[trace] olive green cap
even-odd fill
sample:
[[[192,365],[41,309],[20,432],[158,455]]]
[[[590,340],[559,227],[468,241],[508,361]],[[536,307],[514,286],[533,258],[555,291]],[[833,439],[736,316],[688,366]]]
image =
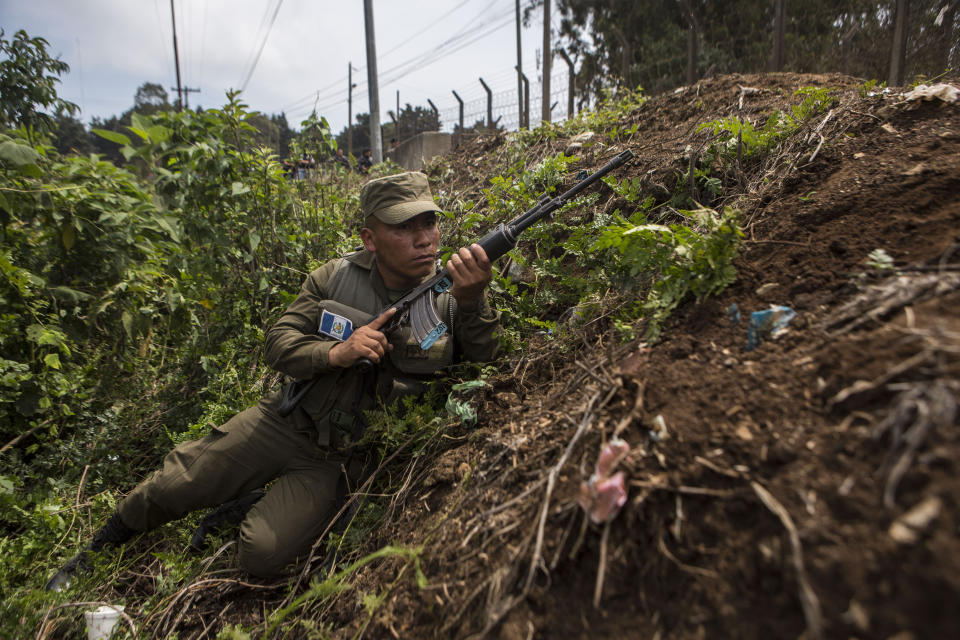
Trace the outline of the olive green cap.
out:
[[[361,190],[360,199],[361,213],[364,218],[373,215],[381,221],[390,224],[399,224],[424,212],[441,212],[440,208],[434,203],[426,175],[420,172],[408,172],[371,180]]]

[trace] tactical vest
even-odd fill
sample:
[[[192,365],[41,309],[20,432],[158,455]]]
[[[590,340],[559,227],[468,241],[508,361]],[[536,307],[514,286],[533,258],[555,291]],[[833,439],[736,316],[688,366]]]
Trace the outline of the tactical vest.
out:
[[[453,321],[457,304],[448,291],[435,298],[436,313],[448,323],[448,330],[427,352],[421,349],[408,325],[388,337],[393,348],[369,374],[363,374],[355,368],[340,369],[323,375],[305,397],[292,416],[299,426],[312,426],[317,431],[317,443],[322,446],[336,446],[344,441],[344,435],[356,440],[359,425],[364,422],[363,412],[381,404],[387,406],[404,395],[422,393],[426,383],[437,371],[454,363]],[[344,317],[357,327],[367,324],[391,302],[378,295],[371,284],[371,271],[352,262],[357,253],[340,258],[326,286],[329,298],[319,303],[318,318],[322,318],[325,310],[330,315]],[[319,330],[318,334],[324,339],[335,340]]]

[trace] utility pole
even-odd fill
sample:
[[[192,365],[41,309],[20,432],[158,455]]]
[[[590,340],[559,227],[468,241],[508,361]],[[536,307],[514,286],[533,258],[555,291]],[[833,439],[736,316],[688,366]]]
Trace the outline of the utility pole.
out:
[[[400,129],[400,104],[399,89],[396,92],[396,117],[394,137],[399,145],[401,140]]]
[[[542,93],[542,114],[541,118],[543,122],[550,122],[551,118],[551,73],[552,61],[550,23],[550,12],[551,4],[550,0],[544,0],[543,51],[543,70]]]
[[[178,111],[182,111],[183,107],[183,94],[178,53],[178,48],[176,30],[176,25],[174,9],[174,1],[170,0],[173,38],[173,45],[175,58],[175,62],[177,85],[177,92],[178,98],[177,105]]]
[[[377,164],[383,161],[382,138],[380,124],[379,99],[379,93],[376,60],[376,54],[372,0],[364,0],[364,13],[366,44],[370,122],[370,139],[373,163]]]
[[[199,93],[201,89],[197,88],[183,87],[182,91],[184,103],[184,108],[189,109],[189,101],[188,94],[192,92],[195,93]]]
[[[521,25],[520,0],[516,0],[515,4],[516,10],[516,31],[517,53],[517,62],[518,102],[519,118],[518,129],[523,129],[525,125],[524,120],[523,91],[522,53],[521,48]]]
[[[352,145],[352,89],[357,86],[352,81],[352,61],[348,65],[348,125],[347,134],[348,150],[347,152],[348,156],[352,154],[353,150]]]

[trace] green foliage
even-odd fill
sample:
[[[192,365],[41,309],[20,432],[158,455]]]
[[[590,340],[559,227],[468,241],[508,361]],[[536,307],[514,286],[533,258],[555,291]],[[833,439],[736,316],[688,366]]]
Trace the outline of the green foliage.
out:
[[[218,423],[256,401],[274,377],[258,362],[265,328],[278,316],[311,268],[357,244],[348,226],[356,210],[356,182],[287,181],[278,158],[257,144],[256,116],[232,94],[224,107],[199,113],[158,111],[150,117],[134,113],[125,131],[104,131],[128,161],[123,169],[97,156],[60,155],[49,145],[25,142],[15,131],[0,134],[0,444],[11,443],[0,459],[0,519],[5,533],[0,546],[14,558],[0,573],[0,588],[6,596],[2,620],[34,619],[34,599],[21,585],[36,589],[51,569],[73,553],[85,537],[73,524],[78,479],[83,474],[87,491],[112,491],[130,489],[131,477],[143,476],[175,442],[201,435],[211,422]],[[330,144],[329,132],[319,120],[310,144]],[[90,520],[100,523],[110,512],[97,507]],[[16,634],[2,622],[0,637]],[[138,460],[136,470],[120,461]]]
[[[834,90],[827,88],[801,87],[794,94],[803,97],[800,103],[792,106],[789,112],[778,111],[769,116],[762,127],[757,128],[748,120],[742,120],[736,116],[716,120],[699,125],[697,131],[708,130],[717,137],[708,151],[708,155],[720,155],[730,158],[740,155],[746,159],[764,154],[775,145],[795,132],[808,120],[827,109],[836,102]]]
[[[592,248],[597,251],[604,251],[609,260],[608,269],[623,288],[646,290],[646,296],[636,309],[648,321],[647,340],[657,339],[663,322],[678,305],[689,296],[700,300],[721,290],[734,281],[736,273],[732,263],[736,256],[742,232],[737,223],[737,212],[728,208],[719,213],[702,207],[700,210],[679,212],[688,217],[689,224],[635,224],[622,218],[604,230]]]
[[[35,132],[50,132],[53,128],[53,120],[46,110],[71,114],[78,110],[77,105],[58,97],[56,91],[59,76],[69,70],[69,66],[57,58],[51,58],[47,52],[48,41],[40,37],[30,38],[24,30],[18,30],[10,41],[4,38],[4,31],[0,30],[0,100],[0,126],[13,128],[22,125],[31,141]]]

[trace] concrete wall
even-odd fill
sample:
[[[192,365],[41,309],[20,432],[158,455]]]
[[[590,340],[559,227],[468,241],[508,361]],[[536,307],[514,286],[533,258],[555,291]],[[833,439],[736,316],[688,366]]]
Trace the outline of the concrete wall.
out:
[[[436,156],[443,155],[450,151],[452,146],[452,135],[448,133],[436,132],[423,132],[410,139],[406,140],[395,148],[386,152],[385,156],[410,171],[419,170],[428,162]]]

